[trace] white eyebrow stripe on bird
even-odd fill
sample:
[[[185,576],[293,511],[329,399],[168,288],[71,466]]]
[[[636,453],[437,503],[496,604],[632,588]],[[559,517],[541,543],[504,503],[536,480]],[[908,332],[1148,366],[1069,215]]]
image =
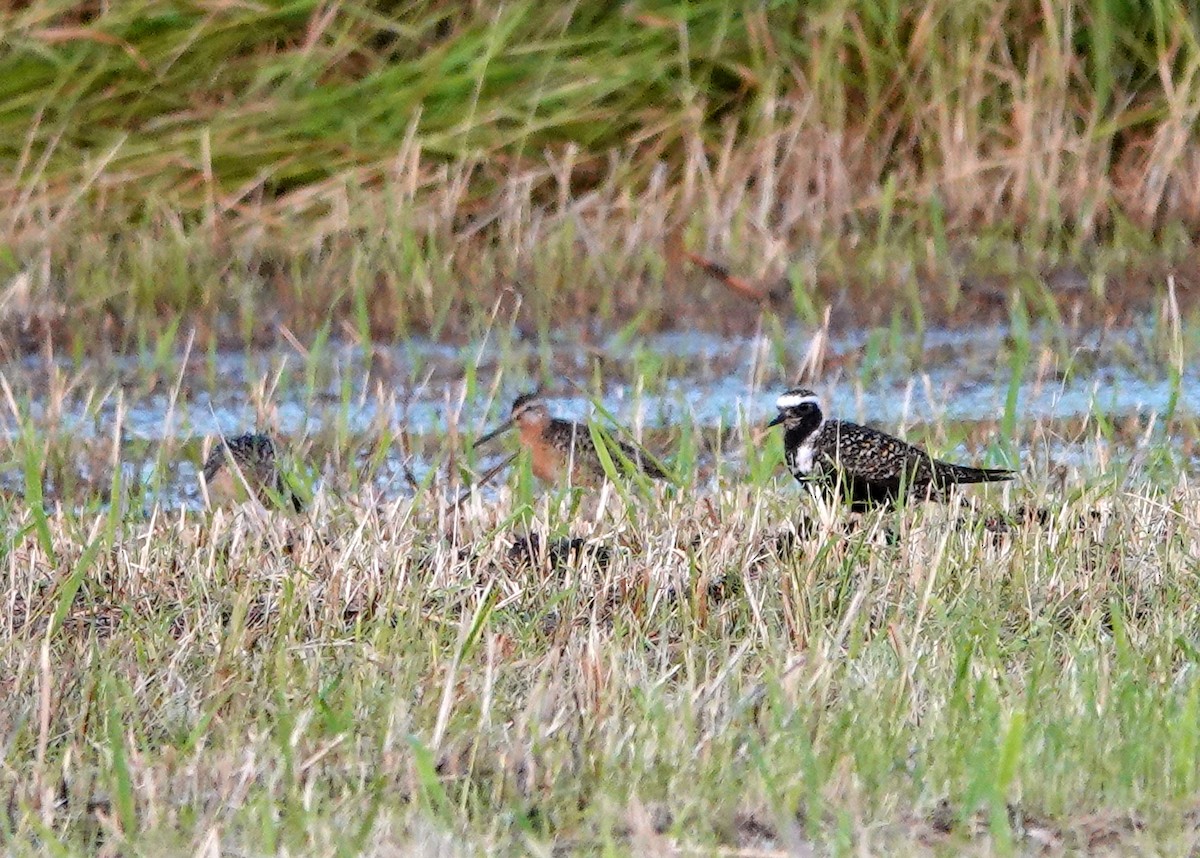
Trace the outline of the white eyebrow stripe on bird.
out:
[[[778,397],[776,404],[777,409],[784,409],[793,408],[806,403],[819,404],[819,400],[817,396],[813,395],[801,395],[789,393],[785,393]]]

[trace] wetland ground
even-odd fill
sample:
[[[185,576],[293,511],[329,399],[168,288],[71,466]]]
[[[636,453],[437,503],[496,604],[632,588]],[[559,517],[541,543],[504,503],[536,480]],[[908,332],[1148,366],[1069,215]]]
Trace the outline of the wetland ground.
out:
[[[1195,672],[1200,521],[1196,516],[1194,343],[1164,293],[1160,309],[1119,328],[985,326],[908,332],[884,328],[848,333],[769,323],[747,338],[701,333],[597,337],[590,347],[526,337],[514,322],[460,346],[418,340],[370,348],[339,340],[245,352],[185,348],[106,360],[32,355],[5,365],[0,508],[6,525],[3,643],[6,839],[9,849],[368,853],[603,852],[614,854],[728,854],[1187,851],[1195,841],[1199,681]],[[1020,466],[1022,479],[950,508],[918,507],[857,521],[813,504],[780,466],[779,438],[762,430],[776,393],[802,371],[818,381],[835,413],[880,424],[951,457]],[[468,443],[505,410],[512,395],[542,382],[558,414],[619,422],[673,465],[678,485],[652,492],[623,484],[587,494],[546,489],[520,464],[455,507],[449,501],[506,449],[475,459]],[[318,490],[305,515],[203,508],[195,480],[204,438],[258,426],[275,432]]]
[[[1200,841],[1200,518],[1197,473],[1200,258],[1200,21],[1185,0],[774,3],[390,3],[373,0],[166,4],[34,0],[0,5],[0,847],[7,854],[593,854],[616,855],[1194,854]],[[952,458],[1020,468],[1019,481],[970,493],[957,504],[850,517],[815,505],[782,469],[779,437],[762,429],[777,391],[801,381],[819,389],[836,415],[872,422]],[[623,426],[673,467],[671,487],[614,484],[586,494],[536,484],[525,461],[452,503],[510,448],[471,453],[470,442],[521,393],[540,384],[557,413]],[[303,516],[204,506],[194,481],[207,438],[270,429],[316,497]]]

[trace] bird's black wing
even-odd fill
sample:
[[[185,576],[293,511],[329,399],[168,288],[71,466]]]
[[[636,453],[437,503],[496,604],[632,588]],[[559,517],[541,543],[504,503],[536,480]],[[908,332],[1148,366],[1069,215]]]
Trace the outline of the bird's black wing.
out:
[[[885,483],[906,481],[911,485],[919,485],[929,482],[933,477],[933,460],[924,450],[879,430],[846,421],[828,421],[822,428],[816,444],[816,453],[824,460],[826,471],[831,465],[848,480]]]

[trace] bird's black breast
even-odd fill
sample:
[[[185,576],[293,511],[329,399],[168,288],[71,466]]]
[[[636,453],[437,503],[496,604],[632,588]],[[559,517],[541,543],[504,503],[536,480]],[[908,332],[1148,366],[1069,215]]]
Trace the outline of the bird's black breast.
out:
[[[784,437],[785,460],[790,470],[797,479],[805,479],[808,475],[808,469],[801,471],[800,451],[803,446],[820,427],[820,417],[818,413],[813,420],[806,420],[796,425],[790,426],[785,430]],[[813,467],[816,468],[817,464],[814,458]]]

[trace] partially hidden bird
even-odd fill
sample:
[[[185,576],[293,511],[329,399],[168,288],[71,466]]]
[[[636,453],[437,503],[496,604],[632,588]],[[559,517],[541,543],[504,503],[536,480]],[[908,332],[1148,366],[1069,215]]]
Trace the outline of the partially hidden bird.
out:
[[[281,504],[297,512],[303,511],[304,502],[286,480],[276,449],[276,445],[270,436],[258,433],[248,433],[231,438],[221,438],[213,447],[204,464],[202,472],[209,495],[214,500],[240,501],[246,498],[248,489],[265,507],[272,508]]]
[[[552,417],[538,391],[518,396],[512,404],[508,418],[501,424],[478,439],[473,446],[477,448],[515,426],[518,430],[521,444],[531,452],[533,473],[546,482],[557,482],[566,475],[573,484],[595,484],[604,480],[606,473],[587,424]],[[636,447],[607,436],[605,442],[610,459],[618,469],[627,469],[631,466],[653,479],[666,479],[667,475],[652,458]]]

